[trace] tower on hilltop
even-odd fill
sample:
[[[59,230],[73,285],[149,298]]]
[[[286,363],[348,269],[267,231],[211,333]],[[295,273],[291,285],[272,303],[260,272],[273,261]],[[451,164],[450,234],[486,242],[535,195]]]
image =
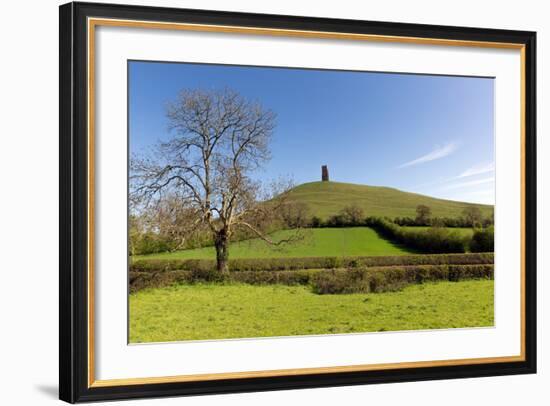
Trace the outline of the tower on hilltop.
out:
[[[326,165],[322,165],[322,181],[329,181],[329,177],[328,166]]]

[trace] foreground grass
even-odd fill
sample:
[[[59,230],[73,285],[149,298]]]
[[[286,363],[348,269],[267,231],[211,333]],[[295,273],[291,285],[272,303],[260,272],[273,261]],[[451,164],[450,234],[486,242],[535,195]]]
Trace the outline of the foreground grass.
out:
[[[259,239],[255,239],[232,243],[230,247],[230,257],[234,259],[241,258],[321,257],[326,256],[344,257],[353,256],[368,256],[403,255],[415,253],[409,249],[402,247],[382,238],[372,229],[368,227],[353,227],[349,228],[330,228],[306,229],[301,232],[299,241],[279,246],[271,246]],[[165,253],[154,254],[143,256],[136,256],[135,259],[147,258],[170,259],[215,259],[215,247],[202,248]],[[275,233],[271,236],[273,240],[278,241],[288,238],[297,232],[290,230],[283,230]]]
[[[265,286],[237,285],[181,285],[168,288],[144,290],[130,296],[130,343],[189,340],[300,335],[383,331],[492,326],[494,322],[493,297],[493,280],[475,280],[459,282],[442,282],[410,286],[399,292],[371,294],[315,295],[308,287],[275,285]]]

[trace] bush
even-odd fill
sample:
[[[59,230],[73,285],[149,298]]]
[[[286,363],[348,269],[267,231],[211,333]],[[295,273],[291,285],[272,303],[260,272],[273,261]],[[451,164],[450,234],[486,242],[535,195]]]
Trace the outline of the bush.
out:
[[[157,272],[138,272],[130,271],[129,276],[129,287],[131,294],[145,288],[158,288],[180,283],[192,283],[191,271],[179,271]]]
[[[216,269],[216,260],[206,260],[188,259],[184,260],[172,259],[139,259],[131,262],[130,267],[130,271],[141,272],[159,271],[182,270],[193,270],[198,269],[203,270]]]
[[[431,217],[424,220],[426,221],[420,221],[417,219],[410,217],[395,217],[392,221],[396,224],[400,226],[436,226],[452,228],[464,228],[471,227],[471,225],[465,218],[461,217]]]
[[[363,210],[360,206],[354,205],[348,205],[343,208],[340,212],[340,216],[341,215],[345,224],[351,226],[357,226],[363,225],[365,216]]]
[[[317,274],[312,281],[312,288],[314,293],[321,294],[334,294],[353,293],[354,288],[360,291],[367,290],[364,286],[358,287],[366,282],[363,278],[364,274],[362,270],[356,269],[351,270],[334,270]]]
[[[323,223],[322,219],[320,217],[314,216],[313,216],[310,221],[310,227],[314,228],[318,228],[322,227]]]
[[[402,226],[416,226],[418,225],[416,219],[411,217],[395,217],[393,221],[396,224]],[[421,224],[424,225],[429,225],[427,224]]]
[[[244,283],[254,285],[282,284],[287,285],[310,285],[315,293],[322,294],[365,293],[375,293],[399,290],[408,285],[422,283],[429,281],[458,281],[466,279],[489,279],[493,278],[494,265],[490,264],[480,264],[476,265],[427,265],[376,267],[370,267],[331,269],[321,269],[286,271],[248,271],[223,273],[188,270],[139,272],[130,271],[130,291],[134,292],[146,288],[167,286],[179,283]]]
[[[298,202],[291,202],[284,203],[279,209],[279,214],[284,224],[284,228],[291,229],[306,227],[308,224],[308,213],[309,209],[306,203]]]
[[[174,245],[173,241],[166,237],[152,232],[148,232],[141,234],[132,234],[130,239],[131,251],[132,254],[141,255],[170,251],[174,249]]]
[[[308,285],[312,279],[314,277],[319,273],[326,272],[323,270],[299,270],[295,271],[250,271],[236,272],[229,275],[229,281],[234,282],[245,283],[255,285],[277,284],[290,285]]]
[[[477,229],[475,230],[470,243],[470,250],[473,252],[494,252],[494,226],[490,226],[483,229]]]
[[[338,214],[336,215],[330,216],[325,223],[323,226],[336,228],[349,226],[345,218],[342,214]]]
[[[374,256],[342,258],[334,257],[279,258],[247,259],[229,259],[229,268],[231,272],[254,271],[283,271],[309,269],[351,268],[366,267],[408,265],[432,265],[455,264],[469,265],[478,264],[492,264],[494,260],[494,253],[482,253],[444,254],[432,254],[397,256]],[[130,267],[131,271],[140,272],[180,270],[213,270],[217,267],[215,260],[198,260],[194,259],[178,260],[156,259],[141,259],[133,262]]]
[[[494,265],[433,265],[428,266],[393,267],[385,268],[370,268],[326,271],[318,273],[312,277],[312,288],[315,293],[324,294],[369,293],[376,293],[400,290],[407,285],[416,284],[432,281],[458,281],[468,279],[492,279],[494,275]]]
[[[369,217],[366,221],[368,226],[373,228],[384,237],[419,251],[429,253],[465,253],[468,243],[468,238],[461,236],[458,232],[439,227],[432,227],[427,230],[420,230],[420,231],[405,229],[390,221],[382,218],[374,217]]]

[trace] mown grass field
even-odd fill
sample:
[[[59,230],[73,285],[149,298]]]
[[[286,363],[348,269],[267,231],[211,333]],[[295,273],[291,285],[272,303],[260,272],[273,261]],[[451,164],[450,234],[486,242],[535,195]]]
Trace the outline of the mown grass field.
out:
[[[204,284],[200,285],[178,285],[168,288],[144,290],[130,296],[130,343],[256,337],[346,333],[490,326],[494,325],[493,292],[493,280],[472,280],[470,281],[429,283],[410,286],[398,292],[368,294],[316,295],[308,287],[275,285],[265,286]]]
[[[353,184],[329,181],[331,182],[313,182],[301,184],[290,191],[289,196],[291,200],[307,204],[309,209],[309,215],[314,215],[326,220],[329,216],[339,213],[341,209],[352,204],[362,208],[366,216],[409,217],[415,218],[416,214],[416,207],[421,204],[429,206],[433,217],[461,217],[465,208],[474,206],[479,208],[484,216],[489,216],[493,210],[493,206],[476,204],[439,199],[419,194],[401,191],[393,188]]]
[[[405,255],[415,253],[409,249],[397,245],[380,237],[373,229],[366,227],[352,227],[350,228],[324,228],[303,230],[300,240],[280,246],[272,246],[259,239],[255,239],[232,243],[230,247],[230,258],[250,258],[313,257],[332,256],[339,257],[362,256]],[[136,259],[146,258],[155,259],[215,259],[215,247],[205,247],[197,249],[186,250],[132,257]],[[295,231],[283,230],[275,233],[271,236],[273,240],[278,241],[295,234]]]

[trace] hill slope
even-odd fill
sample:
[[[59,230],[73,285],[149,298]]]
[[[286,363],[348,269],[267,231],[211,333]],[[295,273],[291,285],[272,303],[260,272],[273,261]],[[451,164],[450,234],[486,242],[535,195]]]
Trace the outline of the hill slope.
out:
[[[343,207],[354,204],[362,208],[366,216],[411,217],[416,217],[416,207],[421,204],[429,206],[432,212],[432,216],[443,217],[459,217],[466,207],[476,206],[481,210],[484,216],[489,216],[493,209],[491,205],[474,204],[440,199],[418,194],[401,191],[393,188],[352,184],[336,182],[323,182],[319,181],[299,185],[290,191],[290,200],[307,204],[310,214],[325,219],[332,215],[337,214]]]

